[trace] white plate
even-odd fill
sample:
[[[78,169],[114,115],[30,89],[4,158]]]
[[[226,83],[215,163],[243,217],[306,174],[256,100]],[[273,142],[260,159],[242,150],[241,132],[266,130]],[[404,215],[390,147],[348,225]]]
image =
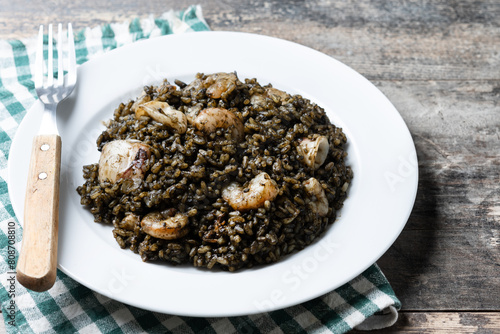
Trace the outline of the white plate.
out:
[[[63,141],[60,214],[59,255],[59,268],[68,275],[84,285],[104,295],[137,307],[170,314],[194,316],[235,316],[279,309],[307,301],[341,286],[369,267],[390,247],[402,230],[410,214],[416,194],[418,175],[416,153],[410,133],[396,109],[378,89],[354,70],[324,54],[303,46],[282,40],[258,35],[228,32],[201,32],[162,37],[135,43],[110,52],[79,67],[77,88],[71,98],[65,101],[58,110],[58,124]],[[324,107],[333,123],[343,128],[348,138],[348,162],[353,168],[354,178],[339,218],[315,244],[272,265],[231,273],[219,271],[213,272],[185,266],[174,267],[166,264],[143,263],[138,255],[128,250],[121,250],[112,236],[111,227],[94,223],[91,214],[81,206],[75,188],[83,183],[82,166],[99,160],[95,142],[103,127],[100,122],[111,118],[115,107],[121,102],[138,95],[145,84],[158,83],[165,77],[172,81],[178,79],[188,82],[199,72],[236,71],[241,79],[255,77],[262,84],[271,83],[276,87],[291,93],[298,93]],[[12,145],[9,162],[9,192],[16,215],[22,223],[25,189],[32,137],[38,130],[42,106],[37,102],[28,113],[20,126]]]

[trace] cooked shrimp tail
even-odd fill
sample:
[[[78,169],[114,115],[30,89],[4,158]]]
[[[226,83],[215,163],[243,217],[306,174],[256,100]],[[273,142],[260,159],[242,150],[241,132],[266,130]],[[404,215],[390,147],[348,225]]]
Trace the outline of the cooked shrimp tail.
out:
[[[252,179],[249,183],[247,187],[243,187],[234,181],[223,189],[222,194],[223,199],[227,201],[231,207],[235,210],[243,211],[263,207],[267,201],[271,202],[276,198],[279,192],[279,189],[275,181],[266,173],[262,172]]]
[[[232,137],[238,141],[243,140],[244,136],[244,127],[241,121],[233,112],[223,108],[208,108],[200,111],[196,117],[191,121],[196,129],[206,134],[212,133],[218,128],[232,128]]]
[[[174,216],[170,217],[165,217],[159,212],[153,212],[146,215],[141,221],[141,225],[143,232],[151,236],[161,239],[168,240],[178,239],[184,236],[188,233],[187,225],[189,220],[187,214],[178,213]]]

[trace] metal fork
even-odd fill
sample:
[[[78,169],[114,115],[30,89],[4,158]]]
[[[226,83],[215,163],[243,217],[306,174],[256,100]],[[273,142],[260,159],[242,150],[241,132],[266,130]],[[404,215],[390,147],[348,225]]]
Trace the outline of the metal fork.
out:
[[[61,139],[58,132],[56,120],[56,111],[58,103],[68,97],[73,90],[76,83],[77,76],[75,50],[72,26],[68,23],[67,68],[67,75],[64,76],[63,63],[62,36],[62,24],[58,24],[57,51],[57,80],[53,76],[54,67],[52,25],[48,25],[48,44],[47,79],[44,81],[44,27],[40,25],[35,64],[35,88],[40,100],[45,106],[39,131],[33,140],[30,164],[26,191],[24,213],[23,240],[17,267],[17,278],[20,283],[27,288],[36,291],[46,291],[52,287],[56,279],[59,196],[59,186],[61,155]]]

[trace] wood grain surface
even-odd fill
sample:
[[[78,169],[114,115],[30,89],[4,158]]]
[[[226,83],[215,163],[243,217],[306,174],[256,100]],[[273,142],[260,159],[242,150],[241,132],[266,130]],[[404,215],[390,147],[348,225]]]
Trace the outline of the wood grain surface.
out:
[[[54,285],[57,273],[57,260],[59,209],[60,174],[61,160],[61,138],[57,133],[48,135],[36,135],[33,140],[26,191],[24,210],[24,221],[22,245],[16,268],[18,282],[28,289],[39,292],[46,291]]]
[[[371,80],[394,104],[406,122],[414,139],[419,161],[419,188],[414,209],[406,227],[396,242],[378,262],[403,304],[400,320],[393,328],[380,331],[384,333],[405,332],[500,333],[500,154],[500,0],[471,1],[454,0],[348,1],[319,0],[303,1],[254,0],[230,1],[178,1],[152,0],[145,2],[127,0],[102,2],[96,0],[54,1],[0,0],[0,39],[33,36],[39,24],[57,21],[72,21],[75,29],[152,14],[159,14],[169,9],[181,9],[190,4],[201,3],[206,21],[212,29],[251,32],[287,39],[321,51],[343,62]]]

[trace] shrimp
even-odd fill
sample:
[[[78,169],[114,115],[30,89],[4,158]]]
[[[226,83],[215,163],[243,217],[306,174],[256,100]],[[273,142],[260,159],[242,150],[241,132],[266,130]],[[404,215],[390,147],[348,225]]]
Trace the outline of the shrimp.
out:
[[[327,157],[329,150],[329,143],[327,137],[315,134],[312,139],[307,138],[303,138],[297,148],[298,153],[304,157],[303,162],[308,166],[316,170],[323,164]]]
[[[256,94],[252,95],[250,99],[250,103],[255,107],[265,107],[267,103],[268,99],[271,99],[274,103],[286,101],[290,96],[285,92],[275,88],[271,87],[267,87],[266,89],[265,87],[265,92],[262,94]]]
[[[206,93],[210,98],[220,98],[224,95],[229,95],[236,87],[237,76],[233,73],[216,73],[216,74],[209,75],[205,81],[205,85],[208,86]]]
[[[207,76],[203,79],[198,78],[193,81],[187,86],[183,89],[190,92],[192,96],[196,96],[202,89],[206,89],[206,95],[209,97],[214,99],[224,97],[233,92],[236,87],[237,77],[235,73],[221,73],[212,74]]]
[[[279,192],[279,189],[275,181],[266,173],[262,172],[256,176],[249,182],[248,187],[244,188],[235,182],[231,183],[223,189],[222,194],[223,199],[235,210],[243,211],[252,209],[256,209],[264,206],[266,201],[272,202],[277,196]]]
[[[151,156],[151,147],[137,140],[115,140],[110,142],[109,142],[103,146],[99,162],[99,173],[98,177],[101,182],[108,180],[113,183],[122,178],[127,179],[138,180],[143,179],[146,169],[145,161]]]
[[[239,142],[243,140],[244,136],[244,127],[242,121],[232,112],[226,109],[220,108],[208,108],[200,111],[197,116],[193,118],[192,122],[195,128],[207,134],[215,132],[217,128],[232,128],[232,134],[233,138]]]
[[[181,134],[185,133],[187,129],[187,119],[186,115],[182,112],[175,109],[165,102],[157,101],[150,101],[138,105],[135,109],[135,115],[138,120],[142,116],[149,116],[154,120],[165,125],[174,130],[178,133]]]
[[[126,230],[133,231],[135,227],[140,220],[140,218],[138,215],[130,213],[130,214],[127,215],[118,223],[118,227],[122,228]]]
[[[178,239],[184,236],[188,233],[187,227],[189,220],[187,215],[182,213],[178,213],[172,217],[165,217],[159,212],[152,212],[143,217],[141,221],[141,225],[143,232],[153,237],[161,239],[168,240]]]
[[[289,98],[289,95],[285,92],[278,89],[272,87],[268,87],[267,89],[266,87],[266,95],[270,98],[275,102],[284,101]]]
[[[325,193],[319,181],[315,178],[310,178],[303,182],[304,189],[309,197],[306,202],[313,212],[317,213],[320,216],[327,216],[329,208],[329,204]]]

